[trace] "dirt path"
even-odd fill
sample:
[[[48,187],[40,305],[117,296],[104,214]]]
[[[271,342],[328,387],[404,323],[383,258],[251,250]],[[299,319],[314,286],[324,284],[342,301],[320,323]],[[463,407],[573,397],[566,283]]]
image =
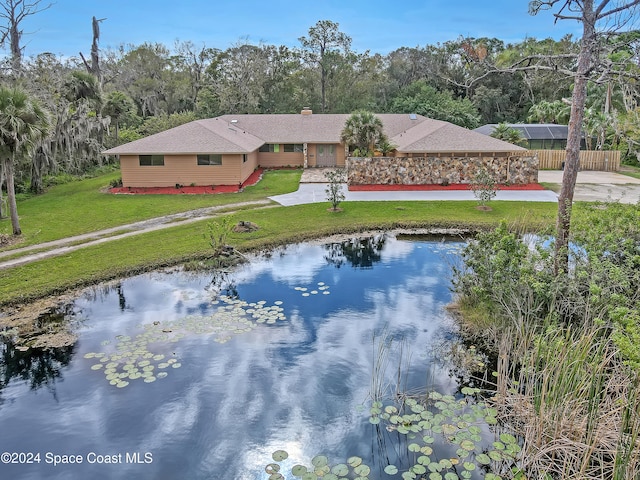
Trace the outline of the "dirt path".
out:
[[[83,248],[107,242],[154,231],[191,223],[215,217],[222,211],[226,213],[233,213],[234,209],[248,206],[263,207],[261,208],[277,206],[271,201],[267,199],[204,208],[173,214],[124,225],[48,242],[36,244],[21,248],[0,252],[0,269],[1,270],[37,261],[42,259],[60,255]],[[1,259],[31,251],[35,252],[3,261]]]

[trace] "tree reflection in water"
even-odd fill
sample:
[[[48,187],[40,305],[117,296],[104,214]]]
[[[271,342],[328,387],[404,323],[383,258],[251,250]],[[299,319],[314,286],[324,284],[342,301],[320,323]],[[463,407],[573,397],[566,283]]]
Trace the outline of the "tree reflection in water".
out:
[[[338,268],[349,263],[353,268],[367,269],[372,268],[374,264],[381,260],[381,253],[384,247],[386,240],[386,234],[380,234],[369,237],[359,238],[353,238],[340,243],[332,243],[324,246],[327,252],[324,257],[329,264],[333,264]]]

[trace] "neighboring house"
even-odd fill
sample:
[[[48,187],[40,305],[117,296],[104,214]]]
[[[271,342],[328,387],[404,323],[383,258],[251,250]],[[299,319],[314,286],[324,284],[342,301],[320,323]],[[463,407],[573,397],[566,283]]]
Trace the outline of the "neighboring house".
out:
[[[314,114],[309,110],[304,110],[299,114],[254,114],[224,115],[216,118],[194,121],[148,137],[107,150],[104,154],[120,156],[123,187],[153,187],[183,185],[237,185],[245,181],[255,169],[292,166],[303,167],[345,166],[349,148],[339,140],[349,114]],[[385,134],[397,148],[394,156],[407,158],[462,157],[493,157],[505,158],[524,149],[506,142],[483,135],[449,123],[413,114],[377,114],[383,124]]]
[[[562,150],[566,149],[568,130],[568,125],[548,124],[507,124],[508,127],[518,130],[523,138],[527,140],[527,147],[531,150]],[[475,129],[474,131],[486,135],[492,134],[497,124],[487,124]],[[585,149],[585,142],[582,138],[581,145],[581,149]]]

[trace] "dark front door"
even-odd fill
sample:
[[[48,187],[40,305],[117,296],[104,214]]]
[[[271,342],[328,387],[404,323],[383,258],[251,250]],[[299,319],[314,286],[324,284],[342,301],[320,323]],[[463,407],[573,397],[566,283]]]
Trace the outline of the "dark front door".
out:
[[[336,166],[336,155],[337,145],[333,144],[317,144],[317,167],[325,167]]]

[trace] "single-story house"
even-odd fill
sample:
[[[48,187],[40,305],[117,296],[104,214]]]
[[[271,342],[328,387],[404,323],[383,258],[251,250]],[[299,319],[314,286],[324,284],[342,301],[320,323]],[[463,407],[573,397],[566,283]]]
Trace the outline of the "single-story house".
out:
[[[301,114],[253,114],[225,115],[214,118],[194,121],[105,151],[107,155],[119,155],[123,187],[162,187],[179,185],[238,185],[245,181],[257,168],[347,166],[349,158],[349,149],[340,139],[348,114],[315,114],[310,110],[302,110]],[[526,150],[520,147],[443,121],[435,120],[414,114],[377,114],[383,124],[384,133],[396,147],[393,157],[426,164],[434,158],[442,162],[464,158],[491,158],[494,163],[504,159],[504,166],[510,162],[506,160]],[[450,183],[463,182],[469,177],[459,173],[444,179],[439,172],[437,178],[418,176],[406,181],[413,183]],[[370,181],[367,176],[353,181],[359,183]],[[406,182],[396,178],[389,183]]]
[[[519,131],[521,135],[527,142],[527,147],[531,150],[562,150],[566,149],[568,130],[568,125],[548,124],[507,124],[507,126]],[[473,130],[484,135],[491,135],[498,124],[487,124]],[[581,142],[581,149],[586,148],[584,137]]]

